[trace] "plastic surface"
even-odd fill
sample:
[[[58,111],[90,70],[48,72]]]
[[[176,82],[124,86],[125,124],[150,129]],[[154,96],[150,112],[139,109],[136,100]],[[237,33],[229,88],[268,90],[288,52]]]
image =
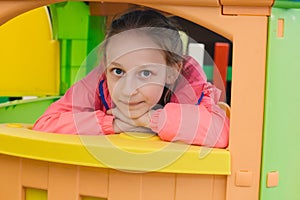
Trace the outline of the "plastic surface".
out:
[[[108,196],[114,199],[151,199],[149,194],[157,194],[164,190],[169,192],[162,194],[163,198],[156,198],[163,199],[194,199],[196,195],[201,194],[202,199],[254,200],[259,198],[260,169],[261,153],[261,144],[263,125],[265,71],[266,55],[267,25],[267,14],[263,12],[260,16],[246,15],[242,12],[237,15],[222,15],[223,7],[219,6],[219,1],[214,1],[217,5],[210,6],[210,1],[173,1],[163,4],[159,1],[143,0],[145,1],[127,1],[127,3],[134,3],[151,7],[179,16],[201,25],[218,33],[233,41],[232,91],[231,102],[230,146],[229,150],[232,160],[230,164],[231,168],[231,176],[221,176],[186,174],[176,174],[176,180],[169,178],[174,174],[166,173],[162,177],[160,172],[155,179],[151,176],[146,178],[146,180],[139,175],[135,176],[117,172],[109,172],[109,192]],[[79,166],[68,165],[55,170],[51,168],[49,172],[56,175],[48,180],[51,187],[57,186],[54,193],[49,193],[52,199],[60,196],[54,194],[60,194],[64,191],[76,188],[78,174],[75,173]],[[20,8],[27,10],[50,3],[52,1],[40,1],[23,2],[11,1],[10,4],[6,2],[0,2],[0,24],[10,18],[9,17],[21,12]],[[241,187],[236,185],[236,173],[244,170],[253,175],[251,183],[247,183],[248,187]],[[11,181],[24,180],[17,176],[21,166],[14,167],[9,168],[3,176],[5,178],[9,178],[8,174],[16,178]],[[6,154],[10,152],[18,153],[12,147],[4,144],[12,144],[14,140],[9,143],[2,138],[10,139],[14,134],[4,134],[0,141],[6,141],[3,145],[1,143],[2,148],[8,148]],[[148,184],[149,182],[162,183],[166,183],[158,187],[145,190],[143,183]],[[5,156],[4,160],[6,164],[22,162],[9,156]],[[17,135],[17,138],[23,141],[30,140],[30,136],[24,139],[24,132]],[[68,151],[65,145],[61,145],[60,149],[63,153]],[[68,199],[74,199],[75,192],[69,194]],[[18,191],[20,186],[16,187],[15,184],[11,184],[12,189],[15,185],[14,191]],[[269,9],[269,1],[262,1],[267,3],[263,8]],[[62,186],[58,187],[57,177],[63,178],[59,182]],[[31,149],[31,155],[40,153]],[[1,18],[3,11],[6,12],[5,18]],[[197,5],[204,5],[203,7],[199,6],[187,6],[192,4]],[[44,147],[46,143],[43,143],[39,146]],[[191,192],[191,190],[196,191],[196,194]],[[124,187],[124,191],[119,190]],[[136,192],[137,188],[140,192]],[[0,191],[5,193],[5,190]]]
[[[298,0],[276,0],[274,3],[273,7],[282,8],[300,8],[300,1]]]
[[[107,198],[103,198],[93,197],[82,197],[81,196],[82,200],[107,200]]]
[[[26,96],[59,95],[59,46],[57,41],[52,40],[52,32],[48,13],[45,7],[42,7],[35,10],[30,11],[13,19],[0,27],[0,57],[1,61],[0,66],[1,70],[0,77],[0,96]]]
[[[91,51],[104,39],[105,25],[105,21],[106,17],[102,16],[92,16],[90,13],[89,7],[86,3],[82,2],[71,2],[70,1],[50,5],[49,8],[51,13],[53,30],[53,34],[56,39],[60,41],[60,49],[61,53],[60,66],[60,70],[61,74],[60,79],[60,94],[64,94],[69,87],[76,81],[76,77],[77,73],[90,51]]]
[[[107,136],[89,136],[67,135],[37,132],[31,130],[26,126],[19,124],[0,124],[0,153],[21,157],[60,163],[73,164],[84,166],[109,167],[126,170],[152,171],[201,174],[218,174],[223,175],[230,174],[230,154],[227,150],[221,149],[208,149],[203,147],[184,145],[186,144],[164,142],[155,136],[149,138],[149,134],[143,135],[136,135],[118,134]],[[169,158],[170,162],[163,162]]]
[[[221,4],[222,5],[239,6],[266,6],[268,7],[272,5],[274,0],[242,0],[244,1],[236,0],[220,0]]]
[[[205,65],[204,64],[203,69],[206,75],[208,80],[211,81],[213,80],[213,66]],[[231,81],[232,79],[232,66],[228,66],[227,71],[227,75],[226,79],[227,81]]]
[[[83,40],[88,38],[88,23],[89,9],[88,5],[83,2],[61,2],[63,3],[58,3],[50,5],[49,8],[51,12],[51,16],[53,20],[52,24],[53,28],[53,34],[56,39],[79,39]]]
[[[222,91],[226,91],[227,77],[227,73],[229,54],[229,44],[227,43],[216,42],[214,48],[214,67],[213,80],[213,84]],[[221,96],[219,101],[226,101],[226,92],[222,92]]]
[[[7,97],[0,97],[0,103],[4,103],[9,101],[9,98]]]
[[[259,195],[261,147],[263,124],[264,92],[267,33],[267,16],[224,16],[220,13],[222,9],[211,7],[189,7],[188,12],[184,6],[180,7],[165,5],[161,5],[145,4],[161,10],[167,10],[171,13],[192,21],[208,28],[233,41],[232,81],[230,134],[229,149],[232,157],[231,168],[231,176],[227,177],[226,199],[231,200],[247,199],[252,200],[257,199]],[[235,184],[236,172],[241,170],[247,170],[253,174],[252,182],[250,187],[240,187]],[[252,80],[255,76],[255,81]]]
[[[24,188],[25,192],[25,199],[23,200],[47,200],[47,191],[38,189],[28,188]]]
[[[261,199],[272,199],[276,200],[289,199],[300,199],[299,193],[300,177],[299,168],[300,170],[300,160],[296,154],[300,151],[299,142],[299,132],[300,134],[299,117],[300,109],[299,104],[300,100],[299,85],[300,85],[299,78],[300,71],[299,64],[299,50],[300,43],[299,39],[300,31],[300,9],[285,9],[273,8],[271,17],[269,20],[269,33],[267,70],[266,85],[266,96],[265,103],[263,156],[261,182]],[[276,170],[280,174],[277,187],[267,188],[267,174]],[[278,19],[284,19],[284,28],[282,37],[277,37],[277,31]]]
[[[223,7],[223,14],[228,15],[246,15],[259,16],[263,16],[270,15],[270,8],[275,0],[228,0],[227,0],[220,0],[220,3]]]
[[[0,199],[19,200],[24,200],[24,188],[30,188],[32,192],[47,192],[47,200],[70,200],[90,198],[94,200],[153,200],[157,199],[170,200],[194,200],[197,195],[201,194],[201,199],[210,200],[222,200],[225,198],[226,180],[226,176],[214,175],[183,174],[163,173],[141,173],[117,171],[112,169],[97,168],[53,163],[3,155],[0,154],[0,189]]]
[[[33,123],[39,118],[50,105],[52,103],[60,98],[60,97],[56,96],[52,96],[54,97],[47,97],[34,99],[26,100],[17,100],[0,104],[0,123]]]

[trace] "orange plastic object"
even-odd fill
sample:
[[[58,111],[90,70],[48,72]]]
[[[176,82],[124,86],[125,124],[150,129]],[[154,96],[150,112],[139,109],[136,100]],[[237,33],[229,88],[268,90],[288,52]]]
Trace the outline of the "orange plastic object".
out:
[[[277,37],[281,37],[280,38],[284,37],[284,19],[278,19],[277,24]]]
[[[236,173],[236,185],[242,187],[250,187],[252,186],[253,178],[253,173],[248,171],[240,171]]]
[[[110,16],[110,15],[114,16],[119,13],[123,13],[124,12],[132,7],[132,5],[124,3],[113,3],[95,2],[89,2],[90,10],[91,15],[106,16]]]
[[[186,6],[179,7],[167,5],[155,5],[147,4],[155,8],[173,13],[179,16],[197,23],[226,37],[233,41],[233,58],[231,108],[230,135],[229,148],[233,159],[231,165],[232,175],[228,176],[227,183],[226,200],[237,200],[241,199],[248,200],[254,200],[258,198],[259,190],[261,155],[262,129],[263,125],[264,91],[266,52],[267,30],[267,16],[225,16],[221,14],[221,9],[216,7],[189,7],[188,12]],[[235,184],[236,174],[239,170],[245,170],[253,172],[253,181],[251,187],[240,187]],[[253,81],[254,76],[256,81]],[[254,38],[256,42],[253,42]]]
[[[244,1],[236,0],[220,0],[223,10],[223,14],[230,15],[254,15],[252,16],[262,15],[260,16],[270,15],[270,8],[275,0],[242,0]]]
[[[30,130],[30,126],[24,124],[23,126],[17,126],[9,124],[0,124],[0,153],[25,158],[48,161],[54,163],[59,163],[84,166],[120,169],[130,171],[151,171],[169,173],[203,174],[226,175],[230,175],[230,153],[225,149],[214,149],[178,143],[172,143],[161,141],[157,136],[153,135],[138,133],[124,133],[105,136],[84,136],[47,133]],[[15,146],[16,142],[20,145]]]
[[[224,153],[228,155],[227,149],[212,149],[209,155],[199,158],[201,147],[192,146],[172,163],[154,172],[146,173],[134,170],[123,170],[117,171],[96,159],[95,155],[91,148],[99,149],[101,153],[114,158],[116,162],[123,159],[115,149],[123,149],[128,152],[132,150],[131,157],[141,153],[141,161],[145,160],[146,152],[151,147],[159,153],[146,163],[148,166],[164,158],[165,150],[158,149],[163,144],[172,144],[158,140],[156,137],[142,137],[134,138],[130,135],[119,134],[107,136],[84,136],[44,133],[30,130],[26,124],[19,126],[0,124],[0,164],[0,199],[21,200],[24,190],[31,196],[36,192],[42,192],[42,196],[47,195],[47,200],[71,200],[86,197],[94,197],[99,199],[120,200],[128,199],[144,200],[163,199],[192,200],[200,191],[205,199],[218,200],[223,200],[225,196],[227,174],[219,174],[218,169],[224,165],[229,159]],[[207,161],[215,165],[209,168],[211,174],[186,174],[183,170],[187,167],[187,172],[195,166],[198,162],[205,166]],[[218,152],[225,159],[213,162],[211,158]],[[184,156],[192,149],[197,150],[195,157]],[[103,140],[107,140],[117,146],[103,146]],[[130,157],[125,157],[126,162],[120,163],[126,166],[130,166]],[[179,150],[179,146],[189,146],[182,144],[176,144],[173,153]],[[95,144],[86,144],[87,140],[95,141]],[[184,166],[189,160],[194,161],[187,166]],[[134,148],[141,151],[133,152]],[[172,156],[172,152],[165,152]],[[199,170],[203,166],[197,165]]]
[[[278,186],[279,178],[279,172],[275,171],[273,172],[269,172],[267,175],[267,187],[274,187]]]
[[[273,4],[274,0],[242,0],[244,1],[236,0],[220,0],[221,4],[222,5],[239,6],[257,6],[264,7],[262,6],[269,7]]]
[[[202,199],[220,200],[224,200],[226,189],[226,176],[208,175],[188,175],[168,173],[134,173],[118,171],[112,169],[108,169],[49,163],[45,161],[36,161],[28,159],[9,156],[4,155],[0,155],[0,172],[1,176],[0,183],[0,199],[21,200],[23,195],[23,189],[27,188],[40,189],[47,191],[47,200],[73,200],[82,197],[93,197],[101,199],[114,200],[151,200],[155,199],[172,200],[192,200],[200,194]]]
[[[231,40],[233,44],[232,84],[230,134],[229,149],[232,158],[231,165],[231,175],[227,176],[205,175],[176,175],[176,198],[187,196],[183,199],[193,199],[197,196],[204,194],[213,194],[205,199],[212,200],[257,200],[259,196],[260,165],[261,157],[261,142],[263,126],[264,95],[267,31],[267,17],[268,13],[256,13],[249,15],[242,11],[232,15],[223,15],[223,10],[226,5],[231,6],[240,6],[244,8],[250,8],[260,7],[269,10],[274,0],[220,1],[221,7],[218,1],[207,0],[169,1],[163,3],[162,5],[161,1],[145,0],[136,1],[129,0],[125,3],[132,3],[147,6],[173,14],[201,25]],[[13,194],[14,199],[20,199],[20,170],[20,164],[23,160],[19,158],[5,156],[0,162],[10,166],[4,170],[3,180],[11,179],[12,183],[6,183],[0,184],[5,194]],[[109,191],[109,197],[116,199],[137,199],[138,194],[132,194],[124,190],[133,191],[138,190],[142,196],[144,190],[151,190],[147,187],[140,184],[143,183],[143,175],[134,175],[126,181],[127,175],[122,173],[120,175],[108,172],[110,177],[117,175],[116,181],[124,182],[122,192],[119,187],[115,187],[115,191]],[[0,24],[21,13],[39,6],[55,2],[50,0],[40,1],[36,1],[0,1]],[[252,183],[250,187],[243,187],[236,185],[236,174],[242,170],[253,172]],[[196,194],[187,194],[187,189],[195,187],[194,181],[200,184],[209,185],[209,188],[204,187],[206,191],[201,191],[202,185],[197,185]],[[72,188],[74,179],[70,175],[66,182],[70,182]],[[170,189],[168,194],[163,194],[166,196],[175,191]],[[80,167],[71,166],[77,170],[80,170]],[[58,183],[56,187],[64,187]],[[75,176],[75,171],[69,171]],[[156,190],[161,185],[156,185]],[[121,0],[117,0],[114,2],[122,2]],[[109,0],[103,2],[113,2]],[[109,188],[114,188],[111,184]],[[170,173],[169,176],[175,176]],[[3,164],[0,168],[2,170]],[[183,187],[186,191],[182,190]]]
[[[250,7],[232,6],[224,6],[223,9],[223,14],[226,15],[250,15],[257,16],[259,15],[264,16],[268,15],[269,17],[271,10],[270,12],[270,8],[266,7]]]

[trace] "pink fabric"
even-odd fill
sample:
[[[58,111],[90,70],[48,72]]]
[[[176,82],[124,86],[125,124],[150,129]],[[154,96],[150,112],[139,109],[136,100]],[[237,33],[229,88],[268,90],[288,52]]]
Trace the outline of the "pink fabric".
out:
[[[161,139],[167,141],[182,141],[189,144],[203,145],[213,147],[225,148],[228,144],[229,121],[224,111],[215,104],[219,101],[220,91],[208,82],[202,69],[194,59],[188,58],[182,70],[181,75],[178,79],[176,88],[170,102],[163,108],[155,111],[151,120],[151,129],[158,134]],[[101,80],[105,80],[105,77],[100,68],[96,68],[84,78],[72,86],[61,99],[51,105],[41,117],[35,123],[33,129],[46,132],[50,132],[70,134],[86,134],[90,135],[109,134],[113,134],[113,116],[105,114],[106,109],[99,97],[98,85]],[[105,99],[109,106],[112,107],[111,99],[107,87],[106,81],[104,81],[103,89]],[[195,106],[203,91],[204,96],[199,106]]]

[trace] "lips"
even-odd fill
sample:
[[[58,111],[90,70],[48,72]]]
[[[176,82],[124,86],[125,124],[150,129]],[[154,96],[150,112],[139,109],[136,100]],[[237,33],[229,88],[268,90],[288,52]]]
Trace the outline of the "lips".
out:
[[[130,106],[134,106],[139,105],[143,103],[143,101],[139,102],[129,102],[128,105]]]
[[[120,101],[119,99],[117,106],[124,115],[129,117],[130,118],[135,119],[142,116],[143,115],[149,110],[149,107],[145,101]]]
[[[145,102],[143,101],[133,101],[127,102],[129,101],[124,101],[120,100],[121,103],[126,105],[129,106],[136,106],[141,104]]]

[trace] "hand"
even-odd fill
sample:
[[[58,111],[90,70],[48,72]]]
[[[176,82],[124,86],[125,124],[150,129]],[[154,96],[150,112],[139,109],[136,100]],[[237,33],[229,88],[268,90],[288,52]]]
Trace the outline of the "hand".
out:
[[[130,118],[126,116],[117,108],[114,108],[107,111],[107,114],[111,114],[115,116],[114,123],[114,130],[116,133],[125,132],[153,132],[150,128],[150,121],[152,114],[155,111],[151,110],[140,117],[135,119]]]
[[[118,119],[130,125],[136,126],[140,126],[148,128],[150,128],[150,122],[152,115],[154,112],[154,110],[150,110],[143,115],[138,118],[130,118],[125,115],[117,108],[114,108],[107,111],[107,114],[110,114],[115,116],[115,119]]]
[[[145,127],[133,125],[129,124],[124,122],[119,119],[116,119],[115,117],[113,124],[114,122],[114,129],[115,133],[128,132],[137,132],[148,133],[152,133],[154,132],[150,129]]]

